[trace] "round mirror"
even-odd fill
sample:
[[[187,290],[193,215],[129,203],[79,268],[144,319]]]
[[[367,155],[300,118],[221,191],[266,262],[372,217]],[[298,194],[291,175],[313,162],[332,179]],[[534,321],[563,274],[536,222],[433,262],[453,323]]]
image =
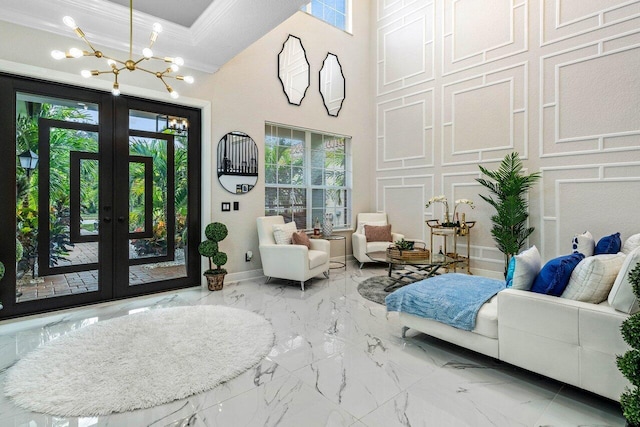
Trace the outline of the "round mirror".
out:
[[[329,115],[334,116],[338,116],[345,98],[345,80],[340,63],[337,56],[329,52],[323,63],[320,73],[320,92],[326,109]]]
[[[304,48],[299,38],[290,34],[284,43],[281,51],[278,56],[278,75],[284,91],[290,104],[296,105],[300,105],[310,84],[310,70],[309,65]]]
[[[243,194],[249,192],[256,184],[258,177],[258,149],[254,140],[245,133],[235,131],[228,133],[222,137],[218,144],[217,161],[217,171],[218,179],[223,188],[233,194]]]

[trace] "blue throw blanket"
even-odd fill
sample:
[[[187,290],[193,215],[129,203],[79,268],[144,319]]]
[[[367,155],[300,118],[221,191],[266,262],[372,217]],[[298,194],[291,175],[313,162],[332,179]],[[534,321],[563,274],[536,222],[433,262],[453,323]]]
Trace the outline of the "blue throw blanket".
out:
[[[474,330],[477,314],[483,304],[490,299],[505,287],[505,282],[484,277],[453,273],[440,275],[419,281],[401,288],[388,295],[385,300],[388,311],[397,311],[431,319],[465,330]]]

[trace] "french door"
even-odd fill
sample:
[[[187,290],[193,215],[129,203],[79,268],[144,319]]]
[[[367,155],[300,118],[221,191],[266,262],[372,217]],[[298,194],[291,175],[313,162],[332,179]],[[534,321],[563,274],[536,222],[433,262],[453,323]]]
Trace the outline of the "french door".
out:
[[[5,275],[0,284],[1,318],[9,317],[195,285],[200,283],[200,259],[197,253],[200,225],[200,112],[194,109],[60,85],[0,75],[0,132],[5,142],[0,147],[0,156],[8,161],[0,174],[0,197],[9,203],[0,204],[0,213],[6,228],[15,232],[0,233],[0,259],[5,265]]]

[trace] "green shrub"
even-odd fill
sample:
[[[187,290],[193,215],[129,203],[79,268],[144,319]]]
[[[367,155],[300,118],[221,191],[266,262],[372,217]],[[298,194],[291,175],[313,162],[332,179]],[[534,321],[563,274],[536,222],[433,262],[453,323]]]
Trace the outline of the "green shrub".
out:
[[[20,241],[17,238],[16,240],[16,262],[20,261],[23,257],[24,253],[24,248]]]
[[[228,259],[227,254],[220,251],[218,243],[228,236],[228,228],[224,224],[217,222],[206,225],[205,232],[206,239],[199,244],[198,250],[200,254],[209,259],[209,268],[204,274],[225,274],[228,272],[222,266],[227,263]],[[211,268],[215,263],[216,269]]]
[[[3,263],[1,261],[0,263],[0,279],[1,281],[4,276],[5,272],[5,267]]]
[[[617,357],[617,365],[622,374],[630,381],[633,387],[627,388],[621,397],[620,401],[624,416],[630,425],[635,426],[640,426],[640,385],[640,312],[632,315],[621,324],[621,333],[624,340],[632,349]],[[632,286],[635,295],[640,299],[640,262],[629,272],[628,279]]]

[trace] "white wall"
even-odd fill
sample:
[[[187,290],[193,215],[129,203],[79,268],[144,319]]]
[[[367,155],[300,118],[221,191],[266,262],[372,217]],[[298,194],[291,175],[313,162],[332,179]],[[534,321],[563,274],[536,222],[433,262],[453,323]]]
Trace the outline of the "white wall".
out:
[[[210,78],[200,82],[189,92],[183,93],[195,97],[205,97],[212,100],[211,143],[211,157],[204,162],[210,168],[215,168],[217,143],[227,132],[240,131],[249,134],[257,144],[260,155],[258,183],[249,193],[241,195],[230,194],[222,187],[213,173],[210,191],[211,201],[210,217],[203,220],[224,222],[229,230],[229,237],[219,245],[230,256],[226,267],[232,275],[231,280],[258,274],[261,268],[256,227],[256,218],[264,215],[264,153],[265,121],[351,136],[354,177],[352,207],[354,213],[372,209],[370,187],[373,138],[373,100],[371,94],[370,40],[369,1],[353,1],[354,12],[353,35],[341,31],[303,12],[297,13],[223,66]],[[299,37],[305,49],[310,66],[310,86],[300,106],[289,105],[278,78],[278,54],[289,34]],[[346,81],[346,98],[338,117],[332,117],[327,114],[319,90],[319,71],[328,52],[336,54],[342,65]],[[239,202],[240,211],[221,212],[221,202]],[[340,256],[343,251],[342,242],[332,244],[332,257]],[[249,249],[254,253],[253,261],[246,263],[244,255]]]
[[[541,170],[543,179],[530,194],[530,223],[537,229],[529,242],[541,248],[545,260],[569,252],[572,234],[590,230],[597,238],[620,230],[624,238],[640,230],[635,219],[640,199],[640,2],[613,0],[417,0],[376,0],[376,24],[371,36],[375,40],[377,143],[374,176],[376,209],[388,212],[393,223],[403,223],[406,236],[428,240],[429,234],[423,221],[444,216],[439,205],[425,209],[425,202],[434,195],[444,194],[451,200],[470,197],[478,206],[473,212],[466,208],[467,218],[479,221],[472,234],[472,267],[491,272],[503,272],[503,259],[490,236],[492,209],[477,196],[483,190],[474,180],[479,177],[478,163],[494,170],[504,155],[512,151],[520,152],[528,171]]]

